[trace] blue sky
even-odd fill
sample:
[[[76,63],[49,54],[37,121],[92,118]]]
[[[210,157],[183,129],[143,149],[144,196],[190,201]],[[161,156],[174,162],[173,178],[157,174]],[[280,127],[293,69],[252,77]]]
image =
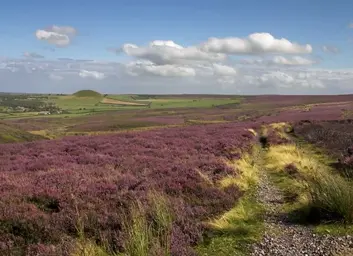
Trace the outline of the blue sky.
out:
[[[167,1],[153,0],[148,1],[118,0],[87,1],[75,0],[48,1],[6,0],[1,2],[0,15],[0,56],[9,59],[23,59],[24,52],[35,53],[45,57],[40,60],[34,58],[30,59],[33,63],[49,61],[61,58],[108,61],[126,64],[130,61],[139,61],[141,54],[124,52],[116,54],[106,49],[110,47],[117,49],[128,43],[143,47],[156,40],[171,41],[184,47],[197,47],[212,37],[219,38],[246,38],[253,33],[267,33],[278,39],[285,38],[291,42],[303,45],[310,44],[312,51],[296,54],[316,62],[304,67],[296,64],[297,68],[309,73],[313,69],[328,69],[332,70],[351,69],[353,65],[353,29],[349,26],[353,19],[353,2],[348,0],[326,1],[313,0],[281,1],[277,0],[261,1],[250,0],[246,1],[211,1],[192,0]],[[54,25],[74,28],[77,33],[70,37],[70,43],[64,47],[59,47],[48,40],[38,40],[35,32],[39,30],[52,31],[48,28]],[[248,75],[249,71],[240,66],[238,62],[243,59],[263,59],[272,54],[260,53],[227,53],[227,61],[222,63],[231,66]],[[154,70],[177,68],[193,68],[192,63],[172,63],[174,67],[170,67],[171,63],[157,63],[145,54],[141,60],[153,62],[147,65],[157,65]],[[257,76],[278,70],[293,77],[293,69],[288,73],[288,65],[277,67],[263,65],[257,68]],[[289,58],[288,52],[279,51],[277,55]],[[98,79],[100,84],[107,83],[107,79]],[[163,70],[161,80],[169,76]],[[324,52],[321,48],[325,46],[332,50]],[[85,71],[100,72],[86,68]],[[240,90],[234,85],[234,92]],[[151,72],[149,67],[144,73]],[[177,80],[173,71],[173,80]],[[234,83],[239,85],[241,79]],[[6,75],[2,72],[0,78]],[[66,79],[60,79],[62,84]],[[164,53],[165,49],[158,48]],[[140,83],[145,80],[142,76]],[[164,89],[167,93],[169,88]]]

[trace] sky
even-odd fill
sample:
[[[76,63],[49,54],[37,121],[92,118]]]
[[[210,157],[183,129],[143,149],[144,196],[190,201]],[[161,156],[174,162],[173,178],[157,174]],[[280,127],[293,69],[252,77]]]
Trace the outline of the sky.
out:
[[[3,0],[0,4],[0,91],[42,93],[70,93],[83,89],[91,89],[106,93],[166,94],[172,93],[239,94],[336,94],[353,93],[353,2],[349,0],[306,0],[288,1],[270,0],[264,1],[212,0],[175,1],[163,0],[103,0],[99,1],[63,0],[59,1],[35,0]]]

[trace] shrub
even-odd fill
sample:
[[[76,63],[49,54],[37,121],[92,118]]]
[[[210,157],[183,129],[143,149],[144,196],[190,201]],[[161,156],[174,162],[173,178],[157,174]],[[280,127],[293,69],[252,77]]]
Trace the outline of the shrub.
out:
[[[10,223],[22,218],[34,232],[29,236],[27,231],[13,234],[12,229],[3,230],[5,236],[16,246],[26,247],[34,243],[57,244],[60,237],[70,237],[77,240],[77,226],[82,218],[84,225],[78,227],[89,241],[96,242],[98,247],[106,243],[108,252],[119,252],[123,250],[128,230],[123,228],[124,215],[133,202],[139,201],[143,204],[154,205],[148,195],[148,191],[157,191],[168,198],[168,205],[174,214],[171,236],[171,254],[180,256],[192,255],[190,248],[201,241],[204,228],[201,223],[230,209],[241,195],[236,185],[225,188],[213,186],[230,174],[236,175],[236,171],[227,165],[227,161],[236,161],[240,156],[240,152],[247,151],[255,137],[241,124],[232,123],[180,128],[172,128],[139,132],[128,132],[111,135],[67,137],[59,140],[43,141],[21,144],[12,144],[0,145],[0,206],[5,211],[0,211],[0,219]],[[163,224],[171,216],[161,214],[157,219],[150,207],[145,209],[147,222],[168,231],[170,227]],[[161,247],[165,247],[166,242],[161,242]],[[73,203],[72,194],[77,201]],[[145,224],[136,223],[137,227]]]
[[[343,218],[345,222],[349,223],[353,223],[353,188],[351,183],[341,176],[332,173],[320,172],[320,174],[310,179],[309,182],[310,194],[312,206],[327,212],[333,215]]]

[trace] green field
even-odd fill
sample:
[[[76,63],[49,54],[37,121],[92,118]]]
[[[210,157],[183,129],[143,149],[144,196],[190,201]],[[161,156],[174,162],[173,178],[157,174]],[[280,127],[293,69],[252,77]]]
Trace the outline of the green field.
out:
[[[52,111],[45,117],[58,117],[62,116],[71,117],[90,114],[95,114],[109,111],[126,110],[166,109],[212,108],[232,104],[235,106],[243,101],[242,97],[236,96],[221,96],[199,95],[125,95],[101,94],[97,92],[89,90],[83,90],[70,95],[28,95],[24,94],[16,95],[6,94],[0,95],[0,119],[28,118],[42,116],[44,112],[48,112],[47,106],[51,106],[51,111],[54,107],[57,111]],[[30,108],[26,108],[21,110],[17,109],[23,105],[27,107],[29,103],[36,107]],[[19,101],[22,105],[16,106]],[[11,100],[7,100],[10,96]]]
[[[231,96],[229,97],[225,96],[221,98],[216,96],[217,97],[207,96],[198,96],[192,97],[192,95],[184,98],[183,96],[167,96],[169,95],[163,96],[164,95],[158,96],[151,96],[147,95],[143,96],[139,95],[108,95],[109,98],[130,102],[150,104],[150,108],[158,109],[161,108],[209,108],[218,106],[223,105],[240,103],[242,100],[242,98],[237,96]]]

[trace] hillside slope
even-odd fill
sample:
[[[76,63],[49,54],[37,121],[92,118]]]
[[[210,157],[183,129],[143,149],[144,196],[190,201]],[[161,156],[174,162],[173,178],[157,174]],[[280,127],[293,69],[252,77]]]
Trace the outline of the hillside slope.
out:
[[[35,135],[30,133],[14,127],[0,122],[0,144],[3,143],[25,142],[26,142],[38,140],[45,139],[45,138],[39,135]]]
[[[83,97],[98,98],[102,97],[103,96],[99,93],[95,91],[91,90],[80,90],[73,94],[73,96],[79,97]]]

